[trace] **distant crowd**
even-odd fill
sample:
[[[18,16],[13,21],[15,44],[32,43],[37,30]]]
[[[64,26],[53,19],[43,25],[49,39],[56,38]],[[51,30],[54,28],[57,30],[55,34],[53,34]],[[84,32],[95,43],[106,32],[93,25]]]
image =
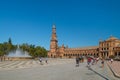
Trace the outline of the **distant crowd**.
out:
[[[87,59],[87,66],[90,67],[92,65],[94,65],[98,63],[98,61],[101,61],[101,67],[104,68],[105,59],[103,58],[102,58],[91,56],[83,57],[85,56],[76,56],[76,67],[78,67],[80,63],[83,63],[85,58]],[[113,59],[110,59],[111,65],[113,63]]]

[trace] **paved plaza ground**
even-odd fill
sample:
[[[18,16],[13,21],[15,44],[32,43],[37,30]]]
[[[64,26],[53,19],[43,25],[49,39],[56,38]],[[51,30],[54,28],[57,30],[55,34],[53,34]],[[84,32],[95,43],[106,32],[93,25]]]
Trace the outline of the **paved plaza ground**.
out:
[[[107,63],[113,73],[116,77],[120,78],[120,61],[113,61],[112,63],[109,61],[107,61]]]
[[[101,66],[100,62],[96,65],[90,66],[92,67],[87,67],[86,64],[87,66],[86,62],[82,63],[81,62],[79,67],[76,67],[75,64],[75,59],[49,59],[48,62],[48,64],[45,63],[42,65],[41,66],[38,60],[34,60],[18,61],[8,61],[0,62],[0,80],[120,80],[120,78],[114,77],[113,73],[111,71],[107,65],[106,63],[104,68],[101,68]]]

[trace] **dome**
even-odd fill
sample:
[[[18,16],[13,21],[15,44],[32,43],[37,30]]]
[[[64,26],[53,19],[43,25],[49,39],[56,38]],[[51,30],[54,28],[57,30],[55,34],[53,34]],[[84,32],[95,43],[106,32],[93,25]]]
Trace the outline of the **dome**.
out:
[[[110,37],[107,41],[112,40],[118,40],[118,38],[111,36]]]

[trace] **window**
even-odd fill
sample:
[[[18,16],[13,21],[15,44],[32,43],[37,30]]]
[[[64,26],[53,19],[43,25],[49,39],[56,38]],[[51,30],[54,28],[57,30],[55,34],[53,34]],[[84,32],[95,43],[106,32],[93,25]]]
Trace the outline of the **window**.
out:
[[[109,46],[108,42],[107,44],[107,48]]]
[[[103,49],[106,50],[106,48]]]

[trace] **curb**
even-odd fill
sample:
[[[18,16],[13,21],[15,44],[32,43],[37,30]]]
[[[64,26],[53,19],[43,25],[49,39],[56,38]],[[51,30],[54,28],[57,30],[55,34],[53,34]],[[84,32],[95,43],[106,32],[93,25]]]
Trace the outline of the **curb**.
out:
[[[114,75],[115,77],[120,78],[120,75],[116,73],[114,69],[112,68],[111,67],[108,63],[107,63],[110,69]]]

